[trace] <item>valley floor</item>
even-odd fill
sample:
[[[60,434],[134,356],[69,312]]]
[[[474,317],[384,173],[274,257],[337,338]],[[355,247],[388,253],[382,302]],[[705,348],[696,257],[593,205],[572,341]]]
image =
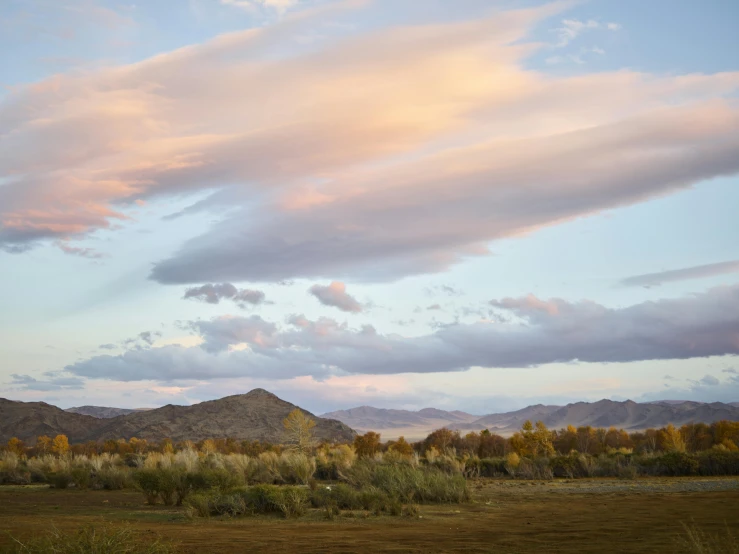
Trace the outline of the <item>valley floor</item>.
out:
[[[294,521],[264,516],[230,519],[187,520],[183,508],[144,505],[142,495],[134,491],[92,491],[56,490],[41,486],[0,486],[0,551],[12,545],[12,537],[23,539],[45,532],[53,525],[61,530],[76,529],[90,523],[106,522],[115,525],[129,525],[144,536],[156,533],[179,544],[182,553],[302,552],[470,552],[477,553],[506,552],[514,553],[537,552],[675,552],[674,539],[683,532],[682,524],[692,524],[710,534],[739,529],[739,478],[647,478],[630,481],[603,479],[559,480],[547,482],[499,480],[480,480],[471,483],[475,500],[470,504],[421,506],[420,518],[382,517],[366,516],[358,512],[327,521],[317,509]]]

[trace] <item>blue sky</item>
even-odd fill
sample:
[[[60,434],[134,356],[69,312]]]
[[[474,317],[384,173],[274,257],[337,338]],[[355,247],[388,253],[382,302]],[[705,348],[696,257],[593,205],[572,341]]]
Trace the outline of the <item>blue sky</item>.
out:
[[[71,405],[90,404],[135,407],[195,402],[264,387],[317,413],[364,404],[411,408],[431,406],[487,413],[525,406],[602,398],[739,400],[739,225],[735,214],[739,201],[739,68],[736,64],[738,7],[730,1],[526,2],[207,0],[145,2],[11,0],[0,8],[0,184],[0,390],[3,397]]]

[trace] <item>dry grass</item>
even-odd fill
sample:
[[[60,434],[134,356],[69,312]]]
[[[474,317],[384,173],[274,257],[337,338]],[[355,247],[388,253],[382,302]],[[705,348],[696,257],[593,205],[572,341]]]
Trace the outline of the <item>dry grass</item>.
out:
[[[715,533],[708,532],[693,523],[691,525],[683,524],[684,532],[675,539],[675,552],[687,554],[739,554],[739,537],[731,530],[727,524],[723,530]]]

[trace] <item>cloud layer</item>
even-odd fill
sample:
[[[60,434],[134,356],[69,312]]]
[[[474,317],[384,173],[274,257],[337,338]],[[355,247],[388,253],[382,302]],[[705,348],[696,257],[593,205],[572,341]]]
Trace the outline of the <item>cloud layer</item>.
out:
[[[739,172],[739,110],[731,96],[739,86],[739,74],[662,76],[624,71],[561,78],[525,68],[524,62],[537,46],[525,42],[530,27],[557,12],[558,6],[494,13],[488,17],[452,23],[384,28],[346,38],[321,23],[361,4],[344,2],[290,15],[270,27],[237,32],[136,63],[72,75],[62,74],[10,93],[0,104],[0,198],[0,247],[17,253],[41,241],[70,239],[126,222],[134,201],[211,191],[210,198],[192,207],[221,213],[221,221],[154,267],[152,278],[163,283],[274,281],[302,277],[383,280],[446,269],[467,257],[487,254],[489,241],[680,190],[705,179]],[[307,47],[296,47],[295,37],[319,29],[323,38]]]
[[[219,317],[209,321],[193,321],[190,326],[204,339],[201,347],[186,348],[175,346],[130,351],[118,356],[101,355],[68,366],[65,371],[78,376],[129,381],[155,379],[164,381],[232,377],[289,378],[306,375],[321,378],[343,374],[381,374],[462,371],[472,367],[501,368],[525,367],[560,362],[626,362],[642,360],[682,359],[739,354],[739,285],[715,288],[699,295],[639,304],[622,309],[610,309],[591,301],[573,303],[558,299],[542,300],[532,296],[491,301],[494,308],[507,312],[513,319],[506,323],[494,322],[448,325],[429,335],[410,337],[393,334],[383,335],[370,325],[355,329],[329,318],[311,320],[299,315],[290,317],[286,326],[278,326],[259,317]]]

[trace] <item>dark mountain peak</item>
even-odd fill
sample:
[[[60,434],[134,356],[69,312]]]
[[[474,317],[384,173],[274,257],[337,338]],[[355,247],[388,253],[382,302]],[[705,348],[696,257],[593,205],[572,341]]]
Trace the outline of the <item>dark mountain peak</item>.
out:
[[[239,395],[248,398],[269,398],[280,399],[276,395],[262,388],[256,388],[243,395]]]

